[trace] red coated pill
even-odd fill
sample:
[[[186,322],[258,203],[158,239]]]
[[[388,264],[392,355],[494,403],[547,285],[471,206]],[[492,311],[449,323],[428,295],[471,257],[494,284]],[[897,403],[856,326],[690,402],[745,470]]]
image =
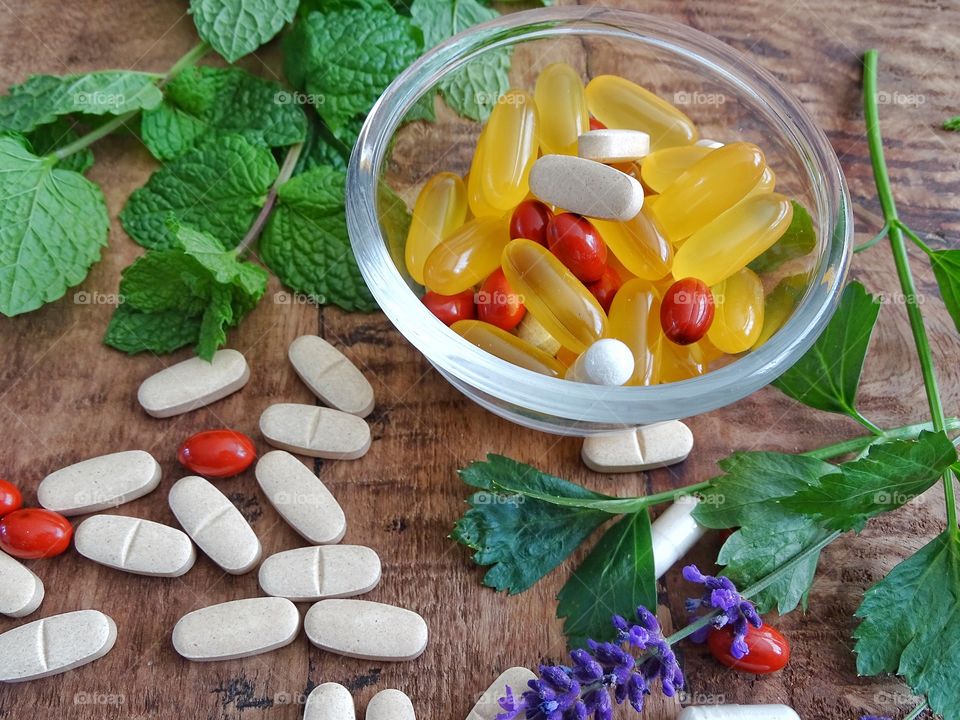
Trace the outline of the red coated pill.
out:
[[[785,637],[773,627],[764,624],[758,629],[749,624],[745,640],[749,653],[739,660],[733,657],[730,650],[733,639],[733,629],[730,625],[720,629],[711,629],[707,642],[711,653],[716,660],[726,666],[740,671],[757,674],[766,674],[775,672],[784,668],[790,659],[790,646]]]
[[[228,429],[219,429],[199,432],[186,440],[178,449],[178,459],[181,464],[195,474],[211,478],[226,478],[234,476],[246,470],[256,458],[256,451],[252,440],[244,434]]]
[[[620,277],[616,270],[609,266],[607,266],[598,280],[586,285],[587,289],[593,294],[605,312],[609,313],[610,307],[616,294],[620,288],[622,284]]]
[[[669,287],[662,299],[660,314],[661,324],[664,335],[671,341],[680,345],[688,345],[698,341],[707,333],[714,318],[714,299],[709,287],[699,279],[687,277],[677,281]]]
[[[502,269],[498,268],[484,281],[476,298],[477,314],[478,319],[496,326],[508,331],[513,330],[520,322],[526,313],[526,309],[519,295],[514,292],[506,278]]]
[[[474,289],[468,289],[453,295],[444,295],[431,291],[427,292],[422,299],[423,304],[439,319],[448,326],[460,320],[475,319]]]
[[[547,227],[547,245],[550,250],[578,279],[585,283],[597,281],[601,278],[607,262],[607,248],[597,229],[585,217],[571,213],[561,213],[553,218]]]
[[[554,214],[547,205],[538,200],[525,200],[516,207],[511,217],[509,230],[511,239],[522,238],[532,240],[542,245],[547,246],[546,234],[548,225]]]
[[[33,559],[51,557],[61,554],[69,547],[74,529],[68,519],[58,513],[40,508],[22,508],[14,511],[0,519],[0,549],[12,556],[22,559]]]
[[[18,488],[11,483],[3,479],[0,479],[0,518],[22,507],[22,496]]]

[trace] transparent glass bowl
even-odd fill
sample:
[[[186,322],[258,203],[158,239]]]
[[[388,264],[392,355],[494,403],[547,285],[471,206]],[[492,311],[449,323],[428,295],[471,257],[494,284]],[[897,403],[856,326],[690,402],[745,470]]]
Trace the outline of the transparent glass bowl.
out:
[[[850,259],[853,230],[849,196],[836,155],[825,136],[798,102],[770,75],[733,48],[689,27],[633,12],[589,7],[569,7],[518,12],[466,31],[428,52],[393,82],[370,112],[351,157],[347,183],[347,218],[352,247],[367,285],[391,322],[460,391],[490,411],[528,427],[561,434],[583,435],[692,416],[735,402],[771,382],[806,351],[823,329],[837,305]],[[622,75],[680,106],[697,124],[703,137],[722,141],[747,140],[759,144],[777,175],[777,190],[801,202],[811,213],[818,240],[814,252],[764,280],[768,293],[780,276],[802,272],[810,274],[806,291],[790,318],[765,344],[704,375],[685,381],[646,387],[600,387],[548,377],[517,367],[485,352],[449,330],[427,310],[407,284],[394,260],[403,243],[380,220],[390,196],[381,192],[384,183],[411,206],[422,183],[439,170],[466,173],[481,126],[444,107],[436,123],[404,123],[416,102],[453,74],[506,47],[512,50],[511,85],[532,91],[537,72],[551,62],[566,61],[590,77],[606,73]]]

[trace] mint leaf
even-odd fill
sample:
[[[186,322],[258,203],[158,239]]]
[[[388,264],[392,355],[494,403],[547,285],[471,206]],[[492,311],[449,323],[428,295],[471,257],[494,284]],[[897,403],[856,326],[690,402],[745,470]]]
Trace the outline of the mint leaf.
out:
[[[615,614],[630,618],[639,605],[656,610],[657,595],[650,521],[647,509],[634,514],[625,516],[608,530],[577,569],[572,574],[558,595],[557,617],[565,618],[564,631],[570,647],[583,647],[591,637],[599,642],[613,640],[617,633],[610,619]]]
[[[226,329],[233,324],[234,317],[232,305],[232,295],[229,289],[219,286],[215,286],[212,291],[209,304],[202,316],[197,347],[197,355],[203,358],[212,359],[217,349],[226,343],[227,336]]]
[[[816,245],[816,235],[810,214],[801,204],[792,199],[793,213],[791,222],[787,229],[778,241],[748,265],[754,272],[763,273],[771,272],[787,262],[806,255],[812,252]]]
[[[120,220],[128,234],[139,244],[148,248],[163,248],[172,246],[174,237],[166,224],[171,215],[181,222],[220,239],[228,247],[233,247],[240,242],[257,215],[279,171],[276,162],[268,148],[254,146],[240,136],[226,136],[205,140],[153,173],[146,185],[133,192],[120,214]]]
[[[294,176],[313,169],[326,166],[345,173],[347,169],[353,142],[348,143],[336,136],[321,121],[315,121],[310,123],[306,138],[301,153],[294,171]],[[342,134],[350,134],[345,129]]]
[[[260,238],[259,253],[262,260],[289,289],[308,295],[319,304],[333,303],[349,311],[373,311],[376,305],[360,274],[348,238],[344,211],[345,174],[327,167],[318,167],[294,178],[279,187],[277,197],[277,204]]]
[[[197,31],[201,38],[212,46],[214,50],[231,63],[252,52],[273,38],[287,22],[292,21],[297,10],[298,0],[191,0],[190,9]]]
[[[880,301],[868,293],[860,283],[852,282],[844,290],[840,305],[824,332],[799,361],[776,380],[772,384],[787,395],[813,408],[859,417],[855,407],[856,394],[863,365],[870,339],[880,308]]]
[[[181,154],[203,137],[213,134],[239,134],[252,144],[273,147],[283,147],[304,141],[306,134],[306,116],[301,107],[294,102],[296,98],[277,83],[262,79],[237,68],[190,67],[178,74],[165,88],[165,100],[162,105],[143,114],[141,121],[141,137],[157,159],[168,160]]]
[[[944,130],[953,131],[960,131],[960,115],[949,118],[944,121],[942,126]]]
[[[48,155],[60,148],[76,140],[79,136],[75,129],[75,123],[61,118],[51,123],[41,125],[25,135],[34,154],[41,157]],[[85,173],[94,163],[94,157],[91,149],[88,147],[63,159],[57,160],[56,167],[81,173]]]
[[[423,294],[423,287],[414,280],[407,271],[404,257],[406,241],[412,219],[412,214],[408,209],[404,200],[397,195],[382,179],[378,187],[378,213],[381,229],[384,235],[391,257],[404,280],[407,284],[419,297]]]
[[[871,446],[866,457],[839,466],[839,471],[819,478],[817,483],[781,501],[785,508],[816,518],[825,528],[833,530],[861,530],[868,519],[884,512],[895,509],[913,500],[936,483],[951,464],[957,460],[957,453],[952,443],[945,433],[924,431],[914,440],[897,440],[877,443]]]
[[[55,167],[55,158],[39,158],[26,148],[22,139],[11,136],[0,136],[0,313],[12,316],[30,311],[63,296],[67,288],[78,284],[85,278],[91,265],[99,259],[101,246],[106,245],[109,224],[105,202],[100,188],[77,172]]]
[[[104,71],[66,76],[34,75],[24,83],[11,87],[8,95],[0,97],[0,130],[27,132],[41,125],[53,122],[59,117],[74,113],[93,115],[120,115],[134,110],[155,108],[162,100],[162,93],[155,84],[156,75],[132,71]]]
[[[346,9],[311,13],[299,20],[284,41],[284,70],[291,83],[316,96],[318,113],[334,133],[359,114],[366,113],[391,81],[419,55],[423,48],[422,33],[408,19],[391,10],[377,7],[372,9]]]
[[[960,644],[960,594],[960,540],[946,532],[936,538],[911,557],[897,565],[886,577],[867,591],[855,615],[864,621],[854,631],[858,675],[873,675],[894,672],[902,676],[917,695],[926,697],[931,709],[946,720],[960,720],[960,684],[955,681],[960,675],[960,655],[956,652]]]
[[[144,312],[136,309],[127,304],[121,304],[116,309],[111,319],[104,338],[104,343],[118,350],[131,354],[147,351],[159,354],[166,354],[196,342],[200,331],[200,317],[185,314],[175,310],[156,312]]]
[[[949,313],[955,324],[956,329],[960,332],[960,250],[954,249],[950,250],[933,251],[929,255],[932,267],[943,299]]]

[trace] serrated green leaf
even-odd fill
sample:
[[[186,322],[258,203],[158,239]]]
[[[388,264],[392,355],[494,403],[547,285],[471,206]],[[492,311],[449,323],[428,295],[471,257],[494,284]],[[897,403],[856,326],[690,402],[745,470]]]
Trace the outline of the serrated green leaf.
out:
[[[177,311],[187,315],[200,315],[208,302],[210,279],[194,259],[185,254],[179,246],[151,251],[136,260],[121,273],[120,294],[129,306],[145,312]]]
[[[860,283],[852,282],[844,290],[840,305],[824,332],[798,362],[771,384],[789,396],[813,408],[858,417],[855,404],[860,377],[870,339],[880,308],[880,301],[868,293]]]
[[[646,509],[634,514],[625,516],[608,530],[577,569],[572,574],[557,596],[557,616],[564,619],[564,632],[571,648],[585,646],[589,638],[599,642],[613,640],[617,633],[611,621],[613,614],[631,618],[639,605],[656,612],[657,596],[650,518]]]
[[[141,133],[143,141],[158,159],[169,160],[183,153],[203,137],[213,134],[238,134],[253,144],[271,147],[283,147],[304,141],[306,134],[306,115],[297,102],[297,96],[285,90],[277,83],[260,78],[238,68],[216,68],[203,66],[187,68],[176,76],[165,88],[165,101],[160,107],[144,113],[141,120]]]
[[[190,10],[198,33],[214,50],[231,63],[252,52],[278,34],[285,24],[293,20],[297,10],[298,0],[190,0]]]
[[[929,257],[943,299],[949,313],[955,324],[956,329],[960,332],[960,250],[956,249],[931,252]]]
[[[213,289],[209,303],[202,316],[197,347],[197,356],[208,360],[212,359],[218,348],[224,345],[227,339],[226,329],[235,323],[232,302],[232,293],[229,288],[217,285]]]
[[[36,155],[42,157],[76,140],[79,136],[75,129],[75,124],[65,119],[59,119],[54,122],[39,126],[25,136],[29,143],[32,151]],[[57,160],[56,167],[81,173],[85,173],[94,163],[94,157],[91,148],[87,147],[63,159]]]
[[[316,120],[312,122],[294,172],[294,176],[319,167],[329,167],[342,172],[346,172],[352,150],[363,121],[359,118],[350,121],[335,134],[321,122]]]
[[[27,132],[41,125],[51,123],[61,116],[77,113],[89,115],[120,115],[131,111],[156,107],[162,100],[162,93],[156,85],[156,75],[132,71],[105,71],[65,76],[33,75],[24,83],[11,87],[8,95],[0,97],[0,130]]]
[[[241,241],[258,213],[278,173],[278,167],[269,149],[251,144],[240,136],[224,136],[203,141],[154,173],[146,185],[133,192],[120,214],[120,219],[126,231],[139,244],[148,248],[164,248],[172,246],[174,237],[166,223],[171,216],[183,223],[215,237],[227,247],[233,247]]]
[[[808,287],[809,276],[806,272],[785,277],[780,280],[772,292],[767,295],[764,304],[763,327],[754,347],[758,347],[768,341],[775,333],[781,329],[799,304]]]
[[[122,303],[116,309],[111,319],[104,338],[104,343],[118,350],[131,354],[148,351],[158,354],[165,354],[197,342],[200,329],[200,317],[173,310],[154,312],[144,312]]]
[[[800,257],[810,254],[816,246],[816,234],[810,214],[801,204],[792,199],[793,213],[791,222],[787,229],[777,242],[749,264],[750,269],[757,273],[768,273],[778,268],[785,263]]]
[[[78,284],[85,278],[91,265],[99,259],[101,246],[106,245],[109,224],[105,202],[99,187],[76,172],[56,167],[54,158],[40,158],[27,149],[23,141],[12,136],[0,136],[0,313],[12,316],[30,311],[63,296],[67,288]]]
[[[318,304],[333,303],[349,311],[373,311],[376,305],[359,272],[347,234],[344,205],[345,177],[343,173],[327,167],[319,167],[292,179],[279,187],[276,207],[265,228],[259,243],[259,256],[288,288],[311,297]]]

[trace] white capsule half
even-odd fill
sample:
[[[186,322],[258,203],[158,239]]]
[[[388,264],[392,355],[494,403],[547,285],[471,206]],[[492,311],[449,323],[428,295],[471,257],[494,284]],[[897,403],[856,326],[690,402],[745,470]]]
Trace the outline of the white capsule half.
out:
[[[654,521],[651,527],[652,542],[656,577],[660,578],[694,546],[706,533],[706,529],[693,519],[692,514],[700,502],[695,496],[687,496],[678,499]]]
[[[790,707],[780,704],[756,705],[732,705],[695,706],[684,709],[678,716],[678,720],[800,720],[799,715]]]

